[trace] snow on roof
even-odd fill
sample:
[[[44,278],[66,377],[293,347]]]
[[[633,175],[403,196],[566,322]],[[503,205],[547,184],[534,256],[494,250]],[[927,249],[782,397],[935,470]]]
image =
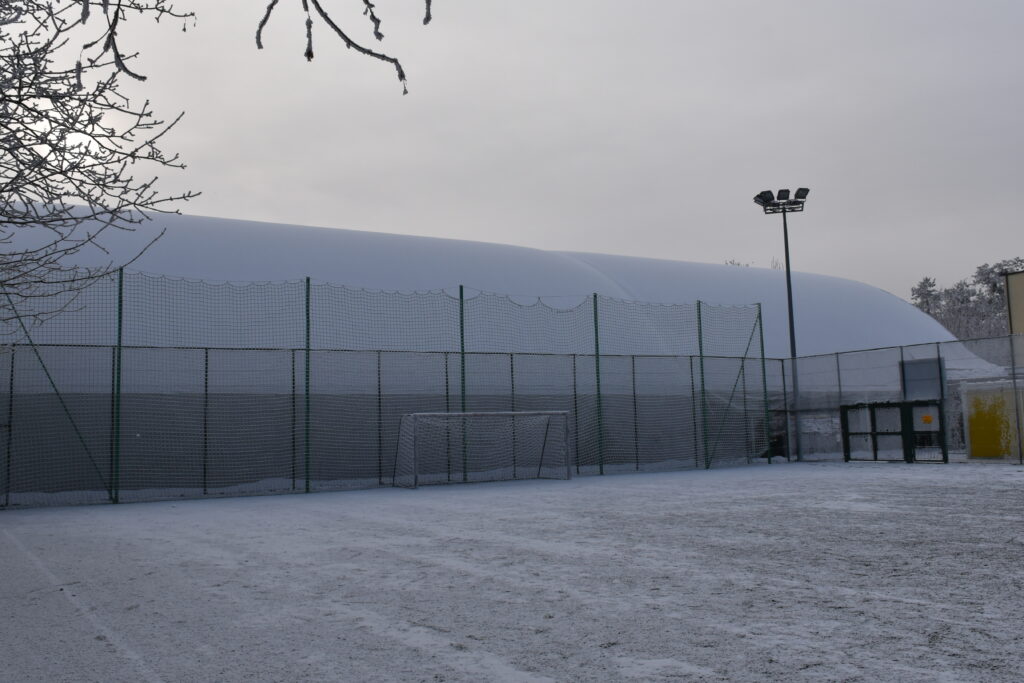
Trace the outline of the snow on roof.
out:
[[[474,289],[526,297],[581,297],[595,292],[604,296],[660,303],[763,304],[766,356],[789,357],[784,271],[777,270],[598,254],[553,251],[479,242],[191,216],[162,216],[138,232],[117,240],[115,258],[130,255],[154,235],[154,226],[167,227],[166,234],[131,266],[146,272],[215,281],[278,281],[304,278],[372,289],[411,291],[450,289],[461,284]],[[862,283],[837,277],[797,272],[793,276],[798,354],[802,356],[852,350],[953,340],[953,336],[933,319],[896,296]]]

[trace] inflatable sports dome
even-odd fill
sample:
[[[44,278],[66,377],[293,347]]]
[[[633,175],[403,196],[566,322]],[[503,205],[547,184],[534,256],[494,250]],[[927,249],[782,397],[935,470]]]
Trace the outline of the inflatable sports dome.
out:
[[[594,294],[618,299],[667,304],[688,304],[699,300],[710,305],[762,305],[766,357],[789,357],[785,277],[780,270],[598,254],[553,251],[480,242],[192,216],[163,216],[135,234],[117,235],[122,257],[151,239],[155,225],[166,227],[166,233],[130,267],[148,273],[217,282],[292,281],[308,277],[316,281],[383,291],[451,290],[461,285],[471,289],[509,295],[520,301],[543,296],[545,301],[570,301]],[[798,355],[803,356],[864,349],[954,340],[953,336],[933,319],[901,299],[885,291],[857,281],[818,274],[795,272],[793,278]]]

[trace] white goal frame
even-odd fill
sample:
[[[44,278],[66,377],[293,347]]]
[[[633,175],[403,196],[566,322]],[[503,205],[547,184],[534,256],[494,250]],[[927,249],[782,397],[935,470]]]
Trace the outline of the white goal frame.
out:
[[[572,479],[572,466],[570,460],[570,444],[569,411],[516,411],[435,412],[423,412],[409,413],[402,416],[399,431],[399,443],[396,451],[392,485],[405,488],[419,488],[419,469],[417,443],[417,431],[415,423],[419,417],[448,419],[459,418],[482,418],[548,417],[543,438],[537,477],[523,477],[522,480],[531,479],[552,478],[539,476],[547,446],[552,417],[559,417],[563,419],[562,437],[564,455],[565,475],[564,479]],[[402,450],[402,426],[407,418],[413,418],[412,435],[412,485],[398,484],[398,471]],[[506,479],[496,479],[492,481],[503,481]]]

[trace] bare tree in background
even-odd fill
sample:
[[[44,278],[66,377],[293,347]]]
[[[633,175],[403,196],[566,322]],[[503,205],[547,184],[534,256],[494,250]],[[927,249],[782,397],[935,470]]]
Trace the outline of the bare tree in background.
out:
[[[138,55],[124,51],[121,42],[129,18],[182,21],[184,30],[194,18],[194,11],[176,9],[172,0],[0,0],[0,288],[0,321],[40,320],[68,307],[82,289],[127,263],[110,260],[102,267],[82,267],[72,257],[88,249],[108,253],[104,246],[117,231],[130,230],[161,213],[178,213],[177,205],[194,197],[196,193],[164,194],[157,185],[159,170],[184,167],[176,155],[163,153],[159,145],[162,137],[181,120],[181,114],[169,122],[156,118],[148,102],[133,102],[121,91],[119,79],[147,80],[133,64]],[[406,75],[398,59],[358,44],[334,19],[319,0],[296,0],[305,14],[305,58],[312,60],[314,27],[319,21],[356,53],[392,64],[406,93]],[[348,0],[360,5],[376,40],[382,40],[381,21],[372,0]],[[263,33],[281,0],[270,0],[256,29],[256,47],[263,48]],[[431,20],[431,0],[425,0],[424,25]]]
[[[147,102],[133,104],[119,89],[122,74],[142,78],[129,69],[131,56],[121,53],[116,41],[121,9],[116,2],[95,2],[106,16],[99,42],[91,41],[83,46],[70,42],[89,17],[90,3],[37,0],[13,0],[0,4],[0,245],[0,288],[0,320],[44,318],[72,304],[76,293],[122,264],[91,267],[76,265],[72,257],[91,247],[105,252],[104,241],[119,230],[131,230],[154,214],[169,211],[174,203],[187,200],[194,194],[165,195],[156,188],[156,173],[162,169],[182,167],[176,156],[163,154],[157,143],[181,116],[168,123],[155,118]],[[181,16],[158,0],[143,6],[157,17]],[[71,64],[58,63],[65,56]]]

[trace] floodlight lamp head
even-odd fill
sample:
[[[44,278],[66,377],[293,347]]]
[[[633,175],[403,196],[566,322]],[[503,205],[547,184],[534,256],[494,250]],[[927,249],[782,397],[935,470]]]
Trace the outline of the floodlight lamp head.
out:
[[[778,201],[782,202],[784,201],[788,201],[790,197],[790,189],[780,189],[777,193],[777,197]]]
[[[803,188],[797,189],[795,195],[795,199],[802,201],[806,199],[806,198],[809,193],[809,188]]]
[[[760,198],[761,202],[759,202],[762,206],[774,202],[775,200],[774,196],[771,190],[766,190],[759,193],[756,197]]]

